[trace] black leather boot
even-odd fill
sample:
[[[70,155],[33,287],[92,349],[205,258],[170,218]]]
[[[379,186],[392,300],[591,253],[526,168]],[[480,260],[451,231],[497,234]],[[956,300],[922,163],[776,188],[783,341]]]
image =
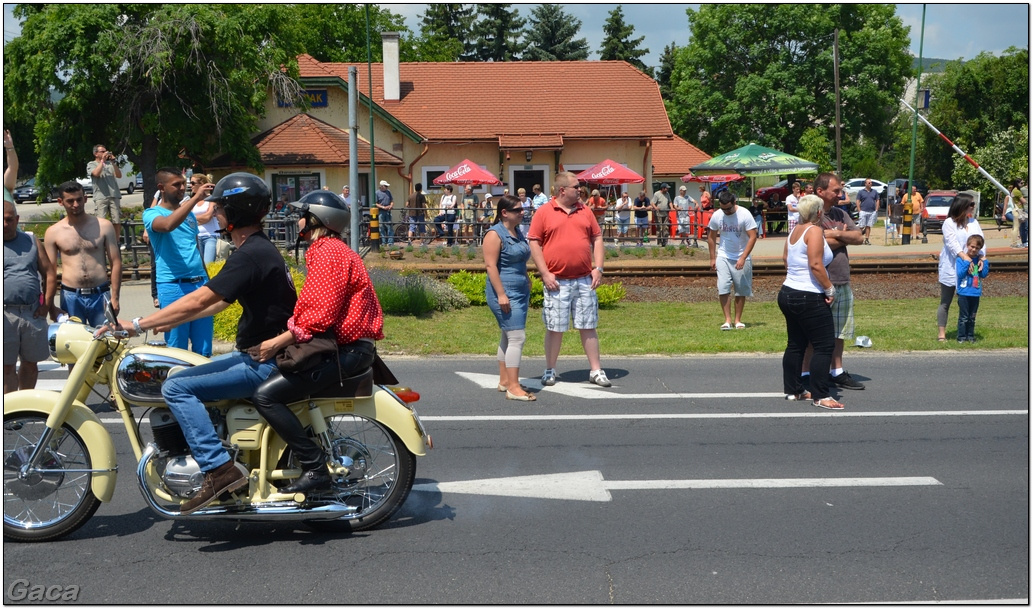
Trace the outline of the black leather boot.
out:
[[[280,489],[280,492],[285,494],[308,493],[313,491],[329,489],[332,482],[324,459],[323,461],[311,464],[305,463],[302,464],[303,472],[296,480],[287,486]]]

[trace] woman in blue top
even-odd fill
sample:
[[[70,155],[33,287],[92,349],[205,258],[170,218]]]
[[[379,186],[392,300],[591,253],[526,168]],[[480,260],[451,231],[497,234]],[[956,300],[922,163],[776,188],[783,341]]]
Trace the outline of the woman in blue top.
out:
[[[501,337],[498,349],[499,382],[498,390],[505,393],[508,400],[535,401],[536,397],[519,384],[519,369],[523,346],[526,339],[525,329],[531,282],[527,272],[527,261],[530,256],[529,244],[519,229],[524,212],[521,202],[516,197],[505,195],[499,199],[496,210],[495,222],[483,239],[483,250],[487,275],[485,292],[488,305],[498,321],[501,331]]]

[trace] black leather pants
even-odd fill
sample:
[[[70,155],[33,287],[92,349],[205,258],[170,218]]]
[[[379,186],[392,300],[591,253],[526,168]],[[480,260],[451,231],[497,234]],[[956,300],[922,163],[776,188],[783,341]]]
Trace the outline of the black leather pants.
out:
[[[362,341],[339,346],[338,357],[326,357],[323,362],[304,372],[284,374],[278,370],[272,373],[255,391],[252,400],[261,414],[292,450],[305,470],[314,469],[325,465],[326,457],[318,444],[308,434],[286,404],[331,387],[342,379],[358,374],[373,364],[375,345]]]

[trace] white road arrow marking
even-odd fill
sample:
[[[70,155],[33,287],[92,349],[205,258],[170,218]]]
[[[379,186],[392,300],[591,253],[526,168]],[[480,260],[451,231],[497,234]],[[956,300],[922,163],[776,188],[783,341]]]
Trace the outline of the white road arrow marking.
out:
[[[914,486],[933,486],[943,484],[933,477],[833,478],[744,479],[682,480],[639,480],[605,481],[600,471],[577,472],[420,484],[413,486],[413,491],[567,500],[606,502],[612,501],[611,490],[671,490],[694,489],[755,489],[788,488],[868,487]]]
[[[520,379],[521,384],[533,390],[556,393],[563,395],[585,399],[712,399],[757,398],[783,398],[784,394],[776,392],[708,393],[679,393],[675,392],[659,393],[620,393],[612,389],[608,389],[585,383],[566,383],[559,381],[556,385],[547,387],[543,386],[539,378]],[[468,380],[485,389],[496,389],[498,382],[498,375],[456,371],[457,375]]]

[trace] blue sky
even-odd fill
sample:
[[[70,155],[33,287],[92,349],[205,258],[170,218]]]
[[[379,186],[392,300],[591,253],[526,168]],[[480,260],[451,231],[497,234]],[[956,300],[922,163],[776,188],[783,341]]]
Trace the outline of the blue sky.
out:
[[[1030,19],[1028,3],[1002,3],[980,4],[927,4],[923,57],[970,59],[984,50],[998,55],[1010,46],[1028,48]],[[623,3],[626,21],[635,26],[635,36],[646,36],[643,46],[651,51],[643,60],[647,65],[656,66],[663,48],[671,42],[683,47],[688,41],[687,7],[699,8],[697,4]],[[570,4],[563,4],[565,11],[582,21],[581,36],[588,38],[592,58],[596,58],[602,35],[602,28],[608,14],[617,4]],[[911,26],[912,52],[918,55],[922,4],[897,4],[897,13],[905,25]],[[419,15],[425,11],[425,4],[381,4],[404,17],[411,31],[419,32]],[[4,4],[4,40],[8,41],[19,33],[20,29],[12,14],[13,4]],[[528,16],[534,4],[519,4],[522,16]]]
[[[1029,48],[1029,5],[1016,3],[982,4],[926,4],[926,23],[923,56],[950,59],[971,59],[984,50],[998,54],[1010,46]],[[626,22],[635,26],[635,37],[646,36],[643,46],[651,52],[642,59],[647,65],[656,66],[663,48],[672,42],[683,47],[688,41],[688,24],[686,8],[698,9],[698,4],[622,3]],[[609,13],[617,4],[568,4],[563,5],[564,11],[582,21],[581,36],[587,37],[593,60],[601,44],[603,27]],[[918,55],[922,15],[922,4],[897,4],[897,14],[906,26],[911,26],[913,54]],[[386,8],[405,17],[407,25],[415,32],[419,32],[419,15],[425,11],[425,4],[381,4]],[[529,14],[533,4],[521,4],[520,10],[525,19]]]

